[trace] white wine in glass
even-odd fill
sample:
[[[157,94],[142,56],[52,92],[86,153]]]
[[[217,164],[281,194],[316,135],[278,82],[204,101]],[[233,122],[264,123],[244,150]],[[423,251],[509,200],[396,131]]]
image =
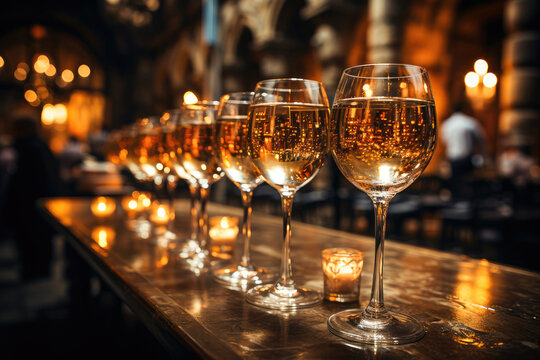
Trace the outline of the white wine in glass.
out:
[[[275,283],[259,285],[249,290],[246,295],[247,301],[258,306],[274,309],[291,310],[318,304],[322,299],[321,291],[297,286],[292,278],[292,270],[290,254],[291,230],[291,215],[294,193],[313,179],[326,160],[328,149],[328,130],[329,110],[327,97],[322,84],[316,81],[300,79],[272,79],[259,82],[256,87],[254,97],[249,110],[249,155],[267,183],[279,191],[281,196],[283,213],[283,238],[281,267],[279,279]]]
[[[371,298],[367,308],[346,310],[333,315],[328,320],[328,327],[331,332],[347,340],[375,344],[402,344],[416,341],[424,336],[423,325],[408,315],[390,312],[385,308],[383,294],[383,269],[386,216],[390,200],[416,180],[427,166],[436,147],[437,135],[435,106],[427,71],[423,68],[412,65],[390,64],[375,64],[354,67],[344,70],[339,84],[332,110],[331,129],[331,142],[332,154],[343,175],[354,185],[365,192],[372,200],[375,210],[375,257]]]
[[[217,157],[220,165],[226,175],[239,189],[242,197],[243,211],[242,229],[240,239],[236,243],[242,247],[235,250],[235,261],[230,265],[218,268],[214,272],[215,280],[231,288],[245,291],[249,286],[271,281],[274,277],[274,273],[253,265],[251,258],[251,219],[253,190],[264,181],[259,171],[248,155],[248,136],[249,126],[247,114],[254,94],[253,92],[238,92],[227,94],[221,97],[216,128],[216,141]],[[241,252],[241,256],[236,255]]]

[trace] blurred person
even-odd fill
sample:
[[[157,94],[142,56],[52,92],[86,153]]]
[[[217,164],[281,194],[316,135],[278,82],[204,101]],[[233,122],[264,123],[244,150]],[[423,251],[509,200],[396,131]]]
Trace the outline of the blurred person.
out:
[[[38,135],[38,120],[28,115],[20,115],[15,118],[11,125],[15,155],[14,167],[6,184],[6,195],[2,210],[6,225],[10,227],[17,248],[20,264],[21,276],[24,281],[49,277],[52,254],[52,238],[55,232],[39,212],[36,202],[40,198],[58,195],[62,187],[58,173],[58,162],[48,146]]]
[[[498,166],[499,173],[505,178],[511,180],[514,185],[518,187],[524,187],[532,178],[531,170],[535,164],[535,161],[531,154],[530,146],[523,144],[508,143],[505,149],[499,157]]]
[[[472,116],[472,112],[468,102],[463,100],[458,103],[454,109],[453,114],[444,121],[441,127],[441,138],[446,147],[446,158],[451,167],[452,177],[461,177],[469,174],[476,168],[482,165],[487,143],[484,131],[478,120]]]
[[[466,100],[462,100],[455,106],[453,114],[444,121],[441,127],[441,139],[445,147],[446,161],[447,159],[450,169],[449,187],[454,197],[467,197],[471,195],[472,189],[468,182],[476,168],[483,166],[487,143],[484,131],[478,120],[472,116],[472,110],[469,104]]]

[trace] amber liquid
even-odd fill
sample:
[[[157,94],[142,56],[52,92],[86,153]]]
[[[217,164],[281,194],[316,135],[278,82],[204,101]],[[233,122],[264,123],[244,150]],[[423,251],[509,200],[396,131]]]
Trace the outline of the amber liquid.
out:
[[[186,172],[181,163],[180,156],[182,152],[182,148],[179,143],[177,139],[177,131],[175,130],[165,132],[164,137],[164,147],[163,162],[172,169],[173,174],[183,179],[187,180],[191,179],[190,175]]]
[[[399,98],[375,98],[356,98],[339,101],[333,106],[331,132],[332,152],[338,166],[343,174],[350,182],[370,195],[397,193],[411,184],[422,172],[430,161],[436,145],[437,134],[434,102]]]
[[[227,176],[237,186],[241,188],[246,186],[252,188],[262,182],[263,178],[251,159],[248,155],[248,137],[249,125],[247,121],[247,116],[232,116],[219,118],[216,125],[216,132],[217,150],[219,163]]]
[[[179,127],[176,134],[178,143],[181,148],[180,157],[180,163],[189,175],[195,178],[200,183],[206,182],[210,184],[218,180],[223,176],[223,172],[217,161],[215,146],[215,124],[186,124]]]
[[[148,177],[152,177],[158,174],[159,171],[157,167],[158,163],[161,163],[160,158],[160,151],[159,147],[162,140],[162,136],[158,131],[140,134],[136,137],[134,147],[135,161],[139,167]]]
[[[250,108],[248,116],[250,121],[249,144],[249,155],[267,182],[279,190],[295,190],[308,183],[317,173],[325,161],[328,150],[328,130],[329,110],[327,106],[282,103],[284,104],[265,104],[255,105]]]

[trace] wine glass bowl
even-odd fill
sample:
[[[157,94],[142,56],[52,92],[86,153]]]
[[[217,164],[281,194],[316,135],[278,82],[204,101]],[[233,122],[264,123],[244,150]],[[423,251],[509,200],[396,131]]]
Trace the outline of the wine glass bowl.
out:
[[[329,109],[327,97],[322,84],[316,81],[290,78],[292,79],[272,79],[259,82],[255,89],[255,94],[248,113],[249,129],[248,137],[249,141],[248,154],[267,183],[279,191],[282,200],[283,216],[283,237],[281,267],[279,280],[272,284],[263,284],[250,289],[246,295],[246,300],[251,304],[273,309],[292,310],[317,304],[323,299],[320,291],[296,286],[292,278],[292,269],[290,255],[291,229],[291,215],[294,193],[315,177],[326,158],[328,150],[328,131]]]
[[[338,86],[332,110],[331,131],[331,151],[337,165],[342,173],[350,182],[369,196],[373,202],[375,210],[375,258],[371,298],[367,308],[347,310],[333,315],[328,319],[328,327],[331,332],[348,340],[367,343],[398,344],[416,341],[424,335],[423,326],[412,317],[387,311],[383,299],[383,266],[384,240],[387,208],[391,199],[417,179],[429,163],[436,145],[437,137],[435,106],[427,72],[424,68],[412,65],[396,64],[375,64],[352,67],[344,71]]]

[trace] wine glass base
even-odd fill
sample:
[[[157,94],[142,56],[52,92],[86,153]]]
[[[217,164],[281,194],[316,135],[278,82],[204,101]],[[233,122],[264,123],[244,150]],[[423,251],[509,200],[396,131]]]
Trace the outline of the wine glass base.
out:
[[[257,285],[270,282],[275,278],[275,274],[267,270],[250,266],[246,267],[238,264],[234,264],[216,270],[213,272],[214,278],[217,282],[226,285],[231,288],[246,289],[250,286]]]
[[[250,289],[246,294],[246,299],[248,303],[262,307],[271,309],[290,310],[313,306],[322,302],[322,295],[320,291],[299,287],[295,287],[283,290],[278,288],[280,285],[268,284],[263,284]]]
[[[377,324],[372,320],[367,320],[362,317],[363,311],[360,309],[351,309],[334,314],[328,318],[327,324],[329,331],[342,338],[350,341],[371,344],[402,344],[411,343],[420,340],[425,334],[423,326],[415,319],[407,315],[389,312],[390,320],[386,321],[381,324]]]

